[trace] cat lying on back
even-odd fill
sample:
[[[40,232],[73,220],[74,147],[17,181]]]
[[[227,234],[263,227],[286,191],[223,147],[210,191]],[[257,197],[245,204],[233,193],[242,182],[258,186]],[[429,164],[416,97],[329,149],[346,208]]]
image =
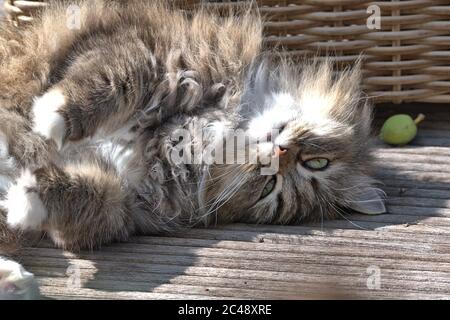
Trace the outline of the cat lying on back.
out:
[[[18,241],[21,233],[32,231],[45,232],[58,246],[72,250],[95,247],[114,241],[123,241],[136,234],[156,234],[194,225],[236,222],[286,224],[309,220],[337,217],[349,209],[369,214],[385,212],[383,201],[369,176],[370,158],[368,150],[370,140],[371,110],[359,87],[360,75],[358,68],[335,75],[329,62],[297,65],[285,59],[268,58],[261,53],[262,25],[258,16],[247,13],[223,18],[203,11],[188,15],[152,1],[129,1],[125,4],[99,1],[79,2],[81,28],[68,28],[65,5],[54,5],[30,26],[19,31],[4,23],[0,33],[0,253]],[[182,140],[173,138],[173,132],[184,128],[198,142],[198,127],[209,144],[222,144],[225,131],[241,129],[249,135],[245,145],[248,151],[277,161],[278,170],[271,175],[261,174],[262,163],[207,164],[197,158],[204,151],[199,143],[191,143],[191,163],[174,163],[171,153]]]

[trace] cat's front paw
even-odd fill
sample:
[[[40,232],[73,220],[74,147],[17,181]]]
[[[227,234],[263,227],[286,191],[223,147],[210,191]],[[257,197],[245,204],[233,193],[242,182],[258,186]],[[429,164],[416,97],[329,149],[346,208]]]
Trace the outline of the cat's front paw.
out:
[[[17,300],[18,299],[31,299],[39,297],[39,292],[33,274],[28,272],[19,264],[13,261],[4,259],[5,258],[0,257],[0,300],[11,299]]]
[[[28,170],[25,170],[12,186],[8,190],[4,200],[0,201],[0,205],[7,211],[7,222],[10,227],[15,228],[19,228],[23,230],[39,230],[43,222],[46,220],[48,213],[37,192],[37,183],[35,175]]]
[[[65,121],[63,117],[59,112],[66,103],[66,98],[60,89],[52,89],[40,97],[36,98],[32,107],[32,111],[33,131],[43,136],[47,139],[54,141],[59,149],[61,149],[64,140],[66,129]]]

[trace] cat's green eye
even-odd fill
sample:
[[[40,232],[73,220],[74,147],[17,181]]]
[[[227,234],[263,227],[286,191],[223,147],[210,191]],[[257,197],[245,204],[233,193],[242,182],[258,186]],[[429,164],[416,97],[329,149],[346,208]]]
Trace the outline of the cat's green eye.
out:
[[[276,180],[275,176],[272,176],[268,181],[264,187],[264,188],[261,194],[260,199],[267,197],[274,189],[276,184]]]
[[[315,158],[303,162],[303,165],[307,168],[313,170],[323,170],[327,168],[330,162],[328,159],[324,158]]]

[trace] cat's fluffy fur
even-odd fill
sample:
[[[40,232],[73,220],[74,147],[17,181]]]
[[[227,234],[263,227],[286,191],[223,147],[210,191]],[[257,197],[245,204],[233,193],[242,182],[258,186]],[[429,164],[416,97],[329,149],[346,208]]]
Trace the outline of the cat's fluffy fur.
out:
[[[19,230],[44,230],[58,245],[69,249],[92,248],[108,242],[125,240],[132,234],[160,233],[195,224],[237,221],[280,224],[338,216],[343,209],[349,208],[368,213],[381,213],[384,206],[368,175],[370,160],[368,153],[371,111],[359,88],[360,77],[358,68],[335,75],[329,62],[297,65],[284,59],[270,59],[261,54],[262,25],[259,17],[246,11],[223,17],[202,10],[189,14],[171,9],[157,1],[129,1],[121,3],[98,1],[81,1],[81,30],[67,29],[66,6],[55,4],[30,26],[19,31],[4,24],[0,33],[0,137],[0,165],[0,195],[3,199],[0,220],[0,247],[13,242]],[[181,128],[188,129],[196,139],[195,126],[207,129],[209,142],[217,141],[224,129],[244,129],[256,140],[276,129],[282,130],[269,144],[269,154],[277,144],[287,150],[286,156],[280,157],[280,167],[273,190],[267,197],[259,199],[269,177],[260,175],[260,165],[214,165],[173,163],[170,153],[179,141],[174,141],[170,134]],[[310,171],[303,163],[314,156],[330,159],[330,165],[323,171]]]

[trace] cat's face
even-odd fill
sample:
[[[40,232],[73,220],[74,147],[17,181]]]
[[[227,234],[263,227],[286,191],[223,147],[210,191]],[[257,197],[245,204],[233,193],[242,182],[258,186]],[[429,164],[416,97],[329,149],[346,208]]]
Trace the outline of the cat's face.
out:
[[[359,89],[359,70],[348,71],[337,76],[332,71],[328,63],[314,63],[306,67],[300,72],[285,63],[275,69],[269,63],[261,63],[253,68],[246,84],[239,111],[241,119],[238,128],[246,131],[248,137],[246,143],[248,154],[255,153],[266,161],[264,165],[255,163],[210,165],[208,178],[204,179],[203,198],[204,208],[213,221],[235,221],[265,223],[290,223],[305,220],[319,220],[323,218],[336,217],[350,209],[369,214],[385,212],[385,208],[378,189],[372,186],[374,181],[368,176],[370,157],[368,153],[370,137],[371,111]],[[268,159],[275,171],[263,174],[262,168],[269,168]]]

